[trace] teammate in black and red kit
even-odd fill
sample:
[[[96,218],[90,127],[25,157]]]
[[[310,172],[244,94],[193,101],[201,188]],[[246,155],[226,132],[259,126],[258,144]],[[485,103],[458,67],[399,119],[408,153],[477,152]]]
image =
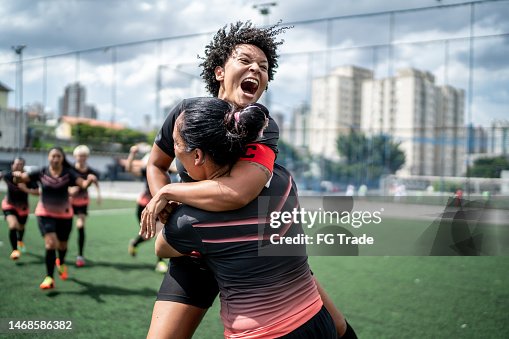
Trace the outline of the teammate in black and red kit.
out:
[[[257,101],[266,89],[278,66],[277,48],[284,42],[275,40],[277,36],[288,28],[276,25],[265,28],[254,27],[250,22],[238,22],[219,29],[205,49],[201,75],[210,94],[227,101],[238,107],[243,107]],[[179,201],[209,211],[227,211],[243,207],[255,198],[267,183],[271,175],[269,163],[275,159],[279,134],[276,123],[271,119],[260,143],[266,145],[257,149],[264,151],[254,158],[247,158],[237,162],[228,176],[192,183],[174,183],[166,192],[171,200]],[[166,321],[160,331],[168,331],[172,337],[190,338],[218,292],[217,284],[212,274],[184,258],[170,259],[170,269],[161,286],[167,293],[160,293],[154,307],[153,319],[165,317]],[[154,195],[165,185],[170,182],[167,171],[175,156],[173,149],[172,133],[175,119],[194,98],[180,103],[168,116],[155,141],[147,167],[147,174],[151,191]],[[339,333],[343,334],[347,328],[344,318],[318,283],[317,285],[323,300],[336,323]],[[155,235],[154,222],[142,221],[141,230],[149,237]],[[157,337],[158,330],[148,334]],[[179,173],[185,182],[185,175]]]
[[[87,189],[83,189],[79,187],[71,187],[70,192],[71,202],[74,214],[77,218],[76,221],[76,225],[78,232],[78,255],[76,259],[76,266],[81,267],[85,265],[84,251],[85,237],[85,229],[86,219],[88,212],[88,206],[90,202],[88,191]],[[80,178],[86,180],[89,174],[93,175],[97,178],[99,177],[99,173],[90,167],[87,162],[90,152],[89,148],[85,145],[79,145],[74,149],[73,154],[75,161],[74,168]],[[96,180],[94,183],[97,191],[97,203],[100,204],[101,200],[100,190],[98,182]]]
[[[40,285],[40,289],[51,289],[55,287],[55,283],[53,278],[55,266],[56,265],[61,279],[65,281],[68,277],[67,267],[65,264],[65,257],[67,250],[67,243],[72,227],[73,212],[69,197],[69,187],[76,186],[86,189],[98,179],[93,175],[89,174],[86,180],[81,178],[67,161],[63,150],[59,147],[54,147],[50,149],[48,156],[49,165],[34,173],[13,172],[14,180],[15,183],[24,182],[37,181],[41,188],[41,195],[35,211],[38,221],[40,231],[44,238],[45,244],[45,259],[47,275]],[[58,258],[55,254],[58,249]]]
[[[256,200],[241,209],[220,213],[210,212],[184,205],[180,207],[173,213],[156,240],[156,254],[168,257],[178,257],[184,255],[199,256],[213,273],[220,288],[221,312],[226,338],[274,338],[279,337],[337,339],[337,333],[333,319],[325,308],[307,262],[304,244],[288,249],[291,253],[281,253],[277,256],[260,256],[259,251],[259,222],[262,226],[267,222],[270,211],[291,211],[298,206],[295,185],[289,173],[282,167],[275,165],[270,185],[261,192],[260,196],[267,196],[268,206],[264,208]],[[255,151],[260,144],[247,144],[258,139],[268,122],[268,111],[258,104],[252,104],[239,111],[232,110],[232,106],[218,98],[204,98],[195,101],[177,118],[173,134],[175,154],[193,180],[207,180],[228,175],[232,167],[241,156],[245,156],[246,146]],[[286,236],[293,237],[303,233],[300,224],[290,223],[273,232],[274,236]],[[164,209],[168,202],[164,186],[153,198],[150,205],[158,207],[154,210],[156,214]],[[159,328],[158,322],[165,320],[152,318],[154,328]],[[264,230],[271,231],[267,224]]]
[[[139,195],[137,199],[137,218],[139,223],[141,220],[141,215],[144,208],[148,204],[152,197],[147,181],[146,166],[147,156],[140,160],[138,166],[134,166],[135,157],[139,150],[139,146],[135,145],[130,148],[129,156],[126,161],[125,169],[131,173],[142,178],[144,182],[144,190]],[[146,239],[139,235],[135,238],[130,240],[128,246],[128,252],[132,257],[136,256],[138,250],[138,246],[146,240]],[[158,257],[156,262],[155,271],[161,273],[166,273],[168,266],[165,260]]]
[[[23,239],[25,228],[29,213],[29,209],[28,194],[39,195],[38,185],[34,182],[15,184],[12,172],[18,171],[23,172],[24,170],[25,160],[20,157],[16,157],[11,165],[11,171],[4,174],[0,174],[0,179],[3,178],[7,186],[7,193],[1,203],[2,209],[9,228],[9,238],[12,249],[10,257],[13,260],[17,260],[26,250]]]

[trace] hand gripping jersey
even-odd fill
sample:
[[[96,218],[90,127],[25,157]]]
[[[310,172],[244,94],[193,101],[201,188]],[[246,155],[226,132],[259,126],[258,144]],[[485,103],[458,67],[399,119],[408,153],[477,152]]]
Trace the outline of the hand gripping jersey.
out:
[[[309,268],[304,244],[296,245],[302,248],[301,255],[291,256],[260,256],[260,244],[267,241],[271,232],[283,236],[298,236],[303,233],[300,224],[289,223],[278,229],[270,228],[268,217],[272,211],[284,212],[299,208],[295,185],[289,173],[276,163],[270,187],[263,190],[260,197],[241,209],[225,212],[209,212],[184,205],[177,209],[172,215],[162,231],[166,241],[180,253],[201,257],[213,272],[220,289],[221,313],[226,338],[255,338],[278,337],[289,333],[311,319],[321,308],[323,304],[316,287]],[[269,201],[267,208],[259,208],[263,197]]]

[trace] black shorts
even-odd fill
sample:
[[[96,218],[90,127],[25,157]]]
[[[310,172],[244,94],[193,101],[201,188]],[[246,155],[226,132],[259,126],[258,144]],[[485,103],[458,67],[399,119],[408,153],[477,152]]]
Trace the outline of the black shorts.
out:
[[[170,259],[169,269],[164,278],[157,296],[157,301],[172,301],[197,307],[206,309],[212,306],[214,300],[219,292],[217,282],[212,272],[198,259],[187,257],[179,257]]]
[[[6,217],[10,215],[14,215],[17,219],[18,223],[21,225],[25,225],[27,221],[28,217],[28,215],[26,216],[20,217],[16,210],[12,209],[6,209],[8,210],[3,210],[4,216]]]
[[[289,333],[279,338],[290,339],[304,339],[311,338],[330,339],[334,339],[338,338],[337,331],[333,320],[331,316],[324,305],[321,309],[318,313],[305,323],[296,329]]]
[[[72,227],[72,218],[68,219],[62,219],[49,217],[37,216],[40,231],[43,236],[48,233],[56,233],[58,240],[63,241],[68,241],[69,237]]]
[[[83,215],[88,215],[88,205],[78,206],[72,205],[73,211],[75,216],[82,214]]]

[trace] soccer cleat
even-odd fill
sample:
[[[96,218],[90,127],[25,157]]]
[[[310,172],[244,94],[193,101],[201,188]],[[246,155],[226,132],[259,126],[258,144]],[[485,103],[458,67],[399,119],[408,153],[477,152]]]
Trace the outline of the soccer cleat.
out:
[[[156,264],[155,271],[159,273],[166,273],[168,269],[168,265],[165,261],[161,260]]]
[[[49,276],[46,276],[42,283],[40,284],[40,288],[43,289],[52,289],[55,287],[55,283],[53,278]]]
[[[76,265],[77,267],[81,267],[85,266],[85,260],[83,256],[77,256],[76,261]]]
[[[60,279],[63,280],[67,280],[68,278],[67,266],[64,264],[60,264],[60,260],[58,257],[55,261],[59,275]]]
[[[131,239],[129,242],[128,248],[128,252],[131,256],[135,257],[137,253],[137,248],[134,244],[135,239]]]
[[[14,260],[18,260],[20,257],[21,256],[21,252],[18,250],[13,250],[10,256],[10,259]]]
[[[26,249],[25,245],[22,241],[18,241],[17,244],[18,249],[22,252],[20,253],[26,253]]]

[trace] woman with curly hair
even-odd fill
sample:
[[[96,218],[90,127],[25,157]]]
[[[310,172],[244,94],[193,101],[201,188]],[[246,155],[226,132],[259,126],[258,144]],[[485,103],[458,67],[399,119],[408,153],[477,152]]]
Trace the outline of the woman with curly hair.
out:
[[[205,49],[205,55],[202,59],[202,77],[210,94],[226,101],[240,109],[256,102],[267,88],[268,81],[272,80],[278,66],[277,48],[284,42],[275,40],[277,36],[289,28],[276,25],[265,28],[254,27],[250,22],[237,22],[219,30]],[[261,138],[247,148],[246,153],[234,164],[227,175],[212,179],[195,182],[189,177],[181,164],[177,163],[180,176],[185,183],[174,183],[165,187],[165,197],[171,201],[178,201],[190,206],[213,212],[229,211],[244,207],[258,196],[264,187],[269,186],[277,150],[279,130],[271,116]],[[215,277],[198,258],[180,257],[170,259],[170,267],[161,285],[153,311],[152,322],[148,337],[190,338],[207,310],[211,306],[219,291]],[[150,188],[153,195],[170,182],[168,170],[175,157],[173,134],[177,117],[200,98],[185,99],[171,111],[155,139],[147,166],[147,175]],[[148,204],[142,215],[140,234],[150,237],[156,236],[156,217],[165,224],[171,204],[164,210],[156,213],[156,202]],[[317,287],[327,308],[333,317],[340,334],[345,332],[346,324],[343,317],[317,283]]]

